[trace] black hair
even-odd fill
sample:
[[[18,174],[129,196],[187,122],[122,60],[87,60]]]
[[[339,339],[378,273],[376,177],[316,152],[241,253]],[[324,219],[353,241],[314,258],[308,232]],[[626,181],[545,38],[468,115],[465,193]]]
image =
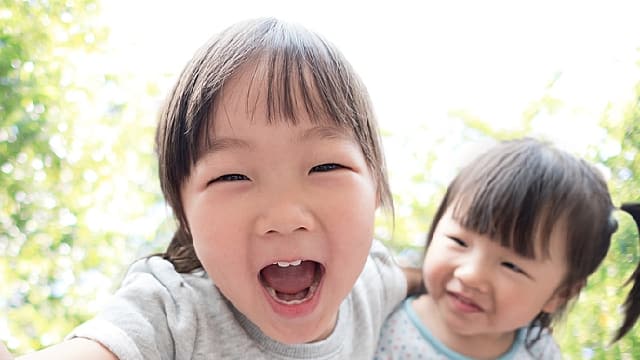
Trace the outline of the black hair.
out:
[[[489,237],[524,257],[549,256],[549,239],[556,224],[562,224],[566,233],[566,261],[568,270],[557,291],[568,300],[577,295],[589,276],[599,267],[608,252],[612,235],[617,229],[617,222],[613,216],[614,208],[607,185],[600,171],[593,165],[545,142],[529,138],[501,142],[478,157],[460,171],[448,187],[446,193],[435,214],[427,238],[427,249],[439,221],[449,208],[453,208],[453,216],[464,228]],[[633,284],[624,304],[625,318],[614,338],[614,342],[624,336],[635,324],[640,314],[640,263],[628,281]],[[566,303],[552,314],[541,312],[531,324],[531,328],[549,329],[553,320],[560,316],[566,308]],[[640,224],[640,204],[624,204],[620,209],[631,214],[637,225]],[[536,254],[536,248],[542,248],[543,254]]]

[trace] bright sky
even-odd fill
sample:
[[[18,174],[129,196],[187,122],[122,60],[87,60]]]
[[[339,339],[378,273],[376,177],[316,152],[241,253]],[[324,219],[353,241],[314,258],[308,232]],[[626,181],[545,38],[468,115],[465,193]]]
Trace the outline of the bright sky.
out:
[[[640,1],[334,1],[203,1],[199,0],[151,1],[108,0],[103,2],[104,22],[111,28],[112,66],[120,66],[120,72],[153,79],[161,74],[171,74],[165,85],[169,86],[192,53],[213,34],[236,21],[259,16],[275,16],[301,23],[316,30],[338,45],[363,78],[369,89],[383,129],[393,135],[384,141],[395,186],[402,186],[404,175],[410,176],[421,163],[420,154],[438,150],[444,158],[457,154],[461,141],[461,125],[447,116],[451,110],[462,110],[501,128],[518,128],[524,109],[544,95],[548,84],[561,73],[550,94],[564,101],[564,111],[554,117],[539,117],[535,131],[577,152],[584,152],[588,145],[602,143],[602,134],[595,125],[600,119],[607,103],[612,102],[618,110],[632,97],[634,85],[640,80],[639,61],[640,28],[637,24]],[[446,172],[451,163],[448,159],[440,170]]]

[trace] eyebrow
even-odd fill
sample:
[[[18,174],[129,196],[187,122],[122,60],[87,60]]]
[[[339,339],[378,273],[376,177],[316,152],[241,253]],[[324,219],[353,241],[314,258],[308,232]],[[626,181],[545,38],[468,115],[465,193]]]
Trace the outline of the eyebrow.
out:
[[[316,126],[305,131],[294,139],[294,142],[299,143],[315,139],[344,140],[352,141],[352,138],[347,131],[339,127],[333,126]],[[223,137],[225,138],[209,139],[208,141],[208,145],[203,153],[203,156],[220,151],[231,149],[244,149],[251,150],[253,145],[241,139],[230,137]]]
[[[251,149],[251,145],[247,142],[243,140],[229,137],[224,137],[226,138],[210,139],[207,142],[208,145],[203,153],[205,155],[228,149],[241,148],[247,149]]]
[[[348,140],[352,140],[352,137],[348,133],[347,129],[334,126],[316,126],[312,128],[305,131],[297,140],[301,142],[313,139],[327,139]]]

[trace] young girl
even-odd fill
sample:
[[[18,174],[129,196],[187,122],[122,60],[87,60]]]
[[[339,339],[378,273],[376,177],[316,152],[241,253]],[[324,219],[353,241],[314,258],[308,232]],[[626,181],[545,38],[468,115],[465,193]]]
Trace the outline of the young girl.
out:
[[[105,309],[95,318],[75,329],[65,342],[36,353],[32,358],[97,359],[287,359],[372,358],[383,320],[408,293],[404,274],[393,262],[383,246],[372,241],[375,210],[380,206],[392,206],[377,127],[365,87],[339,52],[325,40],[308,30],[272,19],[261,19],[233,25],[205,45],[186,66],[173,90],[160,117],[156,138],[161,188],[178,221],[178,230],[163,256],[151,256],[132,265],[122,285]]]
[[[568,301],[575,297],[606,255],[617,223],[613,216],[614,208],[605,181],[594,166],[532,138],[501,143],[479,157],[463,169],[449,186],[433,220],[428,236],[422,274],[427,292],[418,297],[407,299],[385,322],[375,359],[397,359],[422,357],[428,359],[560,359],[560,352],[551,336],[551,324],[564,310]],[[626,334],[636,321],[640,310],[640,270],[636,270],[632,277],[633,286],[625,303],[625,319],[615,338],[617,340]],[[631,213],[637,224],[640,217],[640,205],[623,205],[621,209]]]

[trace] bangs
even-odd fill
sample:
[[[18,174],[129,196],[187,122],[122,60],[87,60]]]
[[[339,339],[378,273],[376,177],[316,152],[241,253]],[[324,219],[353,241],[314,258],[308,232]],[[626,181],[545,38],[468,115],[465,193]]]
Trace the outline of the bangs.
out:
[[[268,123],[283,121],[294,125],[298,123],[300,118],[305,117],[315,124],[329,121],[338,126],[346,127],[349,121],[341,106],[336,106],[340,92],[344,92],[344,88],[336,86],[336,80],[328,81],[321,74],[325,75],[329,69],[321,69],[325,63],[317,64],[310,64],[311,59],[318,63],[316,58],[305,59],[299,51],[286,51],[286,49],[274,49],[270,52],[263,54],[256,60],[246,66],[247,71],[250,75],[250,84],[245,95],[247,100],[247,113],[252,114],[258,111],[266,111]],[[258,100],[263,97],[266,104],[266,109],[256,109]],[[333,89],[326,89],[326,84],[335,86]]]
[[[571,167],[559,153],[533,142],[525,144],[507,144],[481,157],[465,168],[452,184],[449,190],[448,203],[452,206],[454,219],[467,229],[492,238],[502,246],[512,249],[518,254],[527,258],[549,257],[549,243],[554,227],[563,224],[569,226],[567,216],[578,203],[582,196],[576,192],[574,179],[581,177],[577,168]]]
[[[534,197],[524,194],[520,195],[516,192],[496,194],[490,189],[476,190],[475,196],[466,196],[475,190],[467,188],[467,192],[459,194],[454,201],[452,216],[460,225],[469,230],[488,237],[499,243],[503,247],[511,249],[521,256],[531,259],[540,257],[549,258],[549,241],[556,222],[551,210],[546,204],[534,201]],[[542,253],[537,253],[538,249],[542,249]],[[536,241],[531,241],[532,236]]]
[[[286,119],[295,123],[300,116],[299,111],[305,111],[311,120],[330,119],[337,125],[341,127],[351,127],[357,119],[357,111],[354,107],[353,94],[354,89],[350,85],[349,75],[336,65],[341,63],[327,44],[314,44],[322,39],[306,38],[283,39],[281,46],[275,46],[267,53],[263,55],[262,67],[261,71],[265,74],[267,113],[268,118],[272,121],[277,118]]]
[[[267,43],[264,51],[261,55],[262,59],[261,63],[266,77],[267,114],[269,119],[282,118],[295,123],[299,117],[298,111],[305,111],[311,120],[330,119],[338,126],[355,130],[362,121],[369,118],[368,102],[362,100],[366,95],[366,90],[355,75],[349,64],[335,48],[321,37],[298,28],[292,24],[278,24],[292,31],[274,31],[272,36],[265,39]]]
[[[245,93],[247,113],[252,115],[259,111],[266,111],[268,123],[283,122],[295,125],[303,118],[307,118],[314,124],[324,123],[334,125],[351,133],[360,144],[367,144],[371,142],[371,135],[367,130],[372,117],[368,96],[365,88],[348,63],[334,47],[319,36],[305,31],[295,31],[295,24],[278,24],[274,27],[292,27],[287,31],[279,31],[273,30],[261,40],[263,44],[240,66],[236,68],[226,83],[232,80],[234,76],[248,76],[250,84]],[[219,91],[215,94],[209,112],[209,120],[204,124],[205,130],[198,142],[204,146],[196,146],[197,150],[196,158],[209,147],[209,135],[215,109],[225,92],[224,83]],[[263,98],[267,109],[257,109],[257,104]]]

